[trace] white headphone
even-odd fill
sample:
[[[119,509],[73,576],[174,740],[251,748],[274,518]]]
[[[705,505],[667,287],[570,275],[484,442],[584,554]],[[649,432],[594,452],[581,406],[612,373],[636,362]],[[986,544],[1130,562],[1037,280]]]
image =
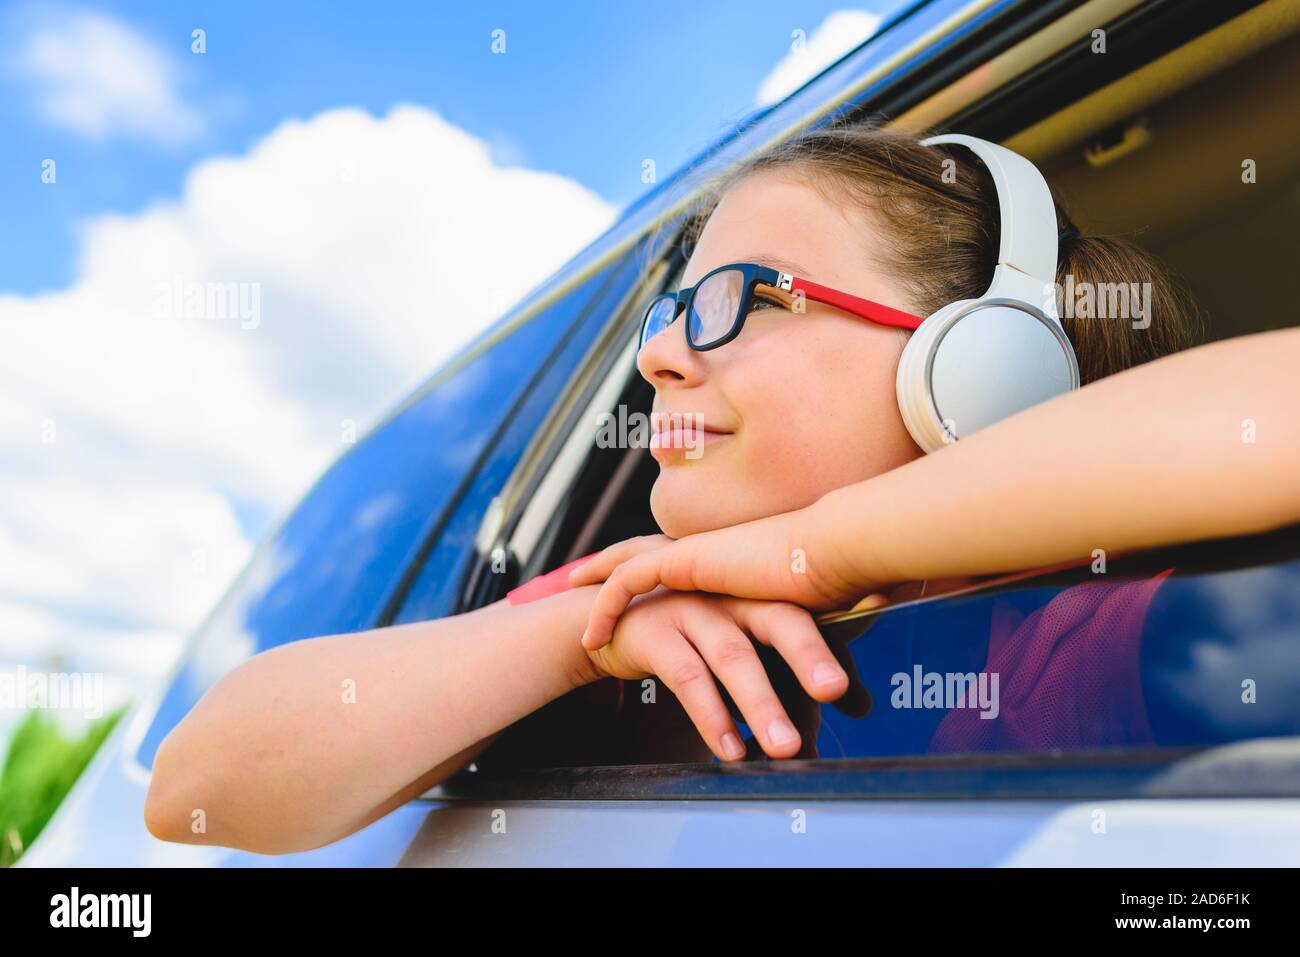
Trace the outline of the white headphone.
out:
[[[995,184],[1000,210],[1000,248],[992,282],[982,297],[952,302],[926,318],[909,339],[900,360],[896,383],[897,399],[904,423],[915,441],[927,453],[1057,395],[1079,388],[1078,360],[1058,318],[1055,295],[1058,237],[1055,207],[1048,185],[1036,167],[1021,155],[991,142],[958,133],[924,139],[923,145],[958,144],[971,150],[987,167]]]

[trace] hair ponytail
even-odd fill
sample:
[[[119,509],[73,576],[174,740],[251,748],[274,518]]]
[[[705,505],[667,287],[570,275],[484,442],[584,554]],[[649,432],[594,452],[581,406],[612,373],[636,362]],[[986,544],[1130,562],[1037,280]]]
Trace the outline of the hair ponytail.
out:
[[[1115,237],[1081,236],[1061,249],[1058,262],[1058,308],[1064,330],[1074,346],[1080,367],[1081,381],[1085,383],[1197,344],[1204,335],[1204,317],[1193,299],[1151,255],[1131,242]]]

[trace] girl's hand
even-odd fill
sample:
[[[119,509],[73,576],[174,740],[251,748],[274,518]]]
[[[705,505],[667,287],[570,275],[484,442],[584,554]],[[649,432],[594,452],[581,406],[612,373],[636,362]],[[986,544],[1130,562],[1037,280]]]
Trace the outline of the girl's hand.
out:
[[[835,701],[849,689],[850,678],[826,644],[807,611],[792,604],[708,595],[688,595],[664,591],[637,599],[618,621],[611,642],[587,653],[600,675],[632,680],[656,676],[673,692],[711,750],[722,760],[740,760],[747,752],[714,678],[722,683],[766,754],[774,758],[792,757],[801,751],[801,737],[776,692],[755,648],[754,641],[775,649],[793,672],[805,692],[816,701]]]
[[[865,573],[852,564],[837,545],[834,530],[844,526],[833,492],[808,508],[675,540],[660,535],[631,539],[611,546],[571,572],[570,582],[574,587],[604,582],[594,603],[582,645],[590,652],[608,643],[619,618],[633,598],[662,586],[677,591],[702,591],[747,598],[785,601],[810,609],[845,609],[890,579],[887,574]]]

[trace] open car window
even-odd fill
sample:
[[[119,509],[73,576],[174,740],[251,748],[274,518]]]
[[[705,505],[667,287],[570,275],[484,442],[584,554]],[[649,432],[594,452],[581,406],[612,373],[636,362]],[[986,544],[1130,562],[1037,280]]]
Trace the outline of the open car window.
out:
[[[448,782],[443,791],[530,796],[716,794],[804,793],[808,788],[835,793],[893,792],[883,766],[921,769],[900,784],[916,793],[1040,793],[1018,775],[1045,773],[1050,784],[1090,789],[1154,773],[1193,751],[1300,734],[1300,532],[1300,527],[1268,535],[1096,559],[1075,567],[1025,572],[914,597],[874,611],[824,616],[821,629],[855,677],[853,689],[838,703],[820,706],[805,696],[779,656],[759,650],[807,745],[797,760],[772,765],[752,743],[749,768],[724,767],[714,760],[670,692],[652,679],[641,683],[604,681],[552,703],[513,727],[477,764],[475,771]],[[648,503],[658,467],[645,448],[603,448],[596,440],[598,415],[648,413],[653,396],[630,362],[611,361],[601,387],[591,389],[570,421],[564,442],[583,454],[557,454],[533,484],[547,493],[526,498],[504,541],[527,578],[623,538],[656,530]],[[674,279],[680,263],[668,263],[659,282]]]
[[[850,694],[836,704],[820,705],[805,697],[781,659],[767,649],[759,650],[807,744],[784,774],[804,763],[838,769],[899,758],[928,767],[952,765],[986,770],[1006,761],[1071,763],[1152,761],[1153,768],[1193,750],[1300,733],[1300,527],[1267,535],[1092,560],[1074,567],[1020,573],[901,601],[876,611],[825,616],[821,629],[856,678]],[[667,688],[651,680],[639,683],[606,681],[554,702],[513,727],[475,769],[444,790],[513,787],[587,787],[605,769],[618,769],[620,785],[664,794],[666,766],[720,769]],[[546,521],[516,517],[508,543],[528,577],[630,535],[655,531],[648,498],[658,467],[644,448],[603,448],[595,441],[597,412],[649,412],[652,393],[628,363],[612,363],[603,387],[593,390],[564,440],[585,454],[555,457],[536,487],[552,491],[528,500],[545,504]],[[768,764],[751,743],[755,766]],[[1104,777],[1096,770],[1083,773],[1084,782]]]

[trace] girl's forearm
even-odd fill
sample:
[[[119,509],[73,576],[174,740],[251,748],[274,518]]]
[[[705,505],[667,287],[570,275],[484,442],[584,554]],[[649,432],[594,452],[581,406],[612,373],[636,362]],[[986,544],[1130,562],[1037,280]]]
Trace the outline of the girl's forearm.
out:
[[[165,739],[156,758],[146,808],[149,830],[163,839],[238,847],[268,854],[315,848],[349,834],[464,767],[495,734],[543,705],[599,677],[578,643],[595,588],[582,588],[517,607],[501,603],[457,617],[290,643],[253,657],[219,681]],[[200,810],[206,828],[198,834],[193,826]]]
[[[1300,519],[1300,330],[1287,330],[1224,341],[1167,357],[1092,384],[974,434],[937,453],[870,480],[835,491],[813,506],[828,539],[864,581],[902,581],[1000,572],[1089,557],[1095,549],[1119,551],[1274,529]]]

